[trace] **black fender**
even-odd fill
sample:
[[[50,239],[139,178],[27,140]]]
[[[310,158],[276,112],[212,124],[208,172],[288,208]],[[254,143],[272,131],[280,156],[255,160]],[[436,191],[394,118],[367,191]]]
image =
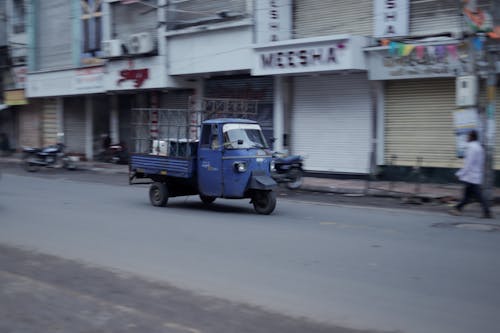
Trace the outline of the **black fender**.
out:
[[[277,182],[269,175],[262,171],[253,171],[249,181],[248,189],[259,190],[271,190],[277,187]]]

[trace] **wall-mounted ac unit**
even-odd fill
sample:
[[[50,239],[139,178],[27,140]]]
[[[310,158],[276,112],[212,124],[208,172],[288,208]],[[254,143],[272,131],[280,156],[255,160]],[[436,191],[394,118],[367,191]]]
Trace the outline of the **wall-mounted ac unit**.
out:
[[[17,66],[26,65],[26,57],[24,56],[16,56],[18,57],[13,57],[11,58],[13,67],[14,66]]]
[[[457,77],[456,82],[456,105],[464,107],[469,106],[474,106],[477,102],[477,94],[478,88],[477,84],[478,84],[476,76],[460,76],[462,77]]]
[[[105,40],[101,42],[101,49],[103,53],[103,57],[105,58],[120,57],[122,54],[122,44],[120,40],[118,39],[115,39],[111,40]]]
[[[128,52],[131,54],[141,54],[153,52],[154,48],[153,38],[151,34],[147,32],[142,32],[144,33],[139,33],[130,35],[128,42]]]

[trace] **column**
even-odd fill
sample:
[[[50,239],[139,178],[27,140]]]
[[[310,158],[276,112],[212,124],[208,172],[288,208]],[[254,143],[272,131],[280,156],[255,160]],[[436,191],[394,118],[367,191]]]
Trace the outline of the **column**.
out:
[[[93,160],[93,118],[92,97],[88,94],[85,98],[85,156],[87,160]]]
[[[110,123],[110,129],[109,131],[112,144],[118,143],[120,142],[119,129],[119,119],[118,100],[118,96],[116,95],[112,95],[110,96],[111,102]]]
[[[57,123],[56,127],[57,131],[57,141],[61,143],[65,144],[64,122],[64,111],[63,98],[61,97],[57,97],[56,100],[56,115]]]
[[[282,151],[284,147],[283,148],[284,126],[285,122],[284,99],[285,96],[284,91],[284,81],[283,77],[279,76],[274,76],[274,96],[273,119],[273,129],[275,141],[273,146],[273,150]]]

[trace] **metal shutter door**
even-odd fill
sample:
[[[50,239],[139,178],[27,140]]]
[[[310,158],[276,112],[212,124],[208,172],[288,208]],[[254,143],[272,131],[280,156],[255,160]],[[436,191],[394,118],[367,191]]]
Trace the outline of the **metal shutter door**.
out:
[[[30,104],[24,106],[19,112],[19,142],[20,146],[41,147],[40,132],[40,116],[38,106],[40,104],[33,100],[30,100]]]
[[[462,17],[460,11],[460,3],[455,0],[425,1],[418,0],[410,0],[410,34],[414,36],[419,35],[423,36],[447,32],[456,34],[461,33],[463,28],[462,23]],[[490,0],[478,0],[477,3],[478,7],[489,11]]]
[[[371,137],[371,107],[369,85],[366,74],[353,74],[351,75],[327,75],[316,77],[296,77],[294,81],[294,96],[293,111],[291,122],[291,140],[293,153],[305,154],[305,169],[312,171],[340,172],[357,173],[369,173],[369,157]]]
[[[308,0],[294,1],[294,20],[295,38],[315,37],[320,36],[341,34],[364,35],[372,36],[373,24],[373,0],[360,0],[356,1],[346,0],[338,0],[330,2],[326,1]]]
[[[43,104],[42,123],[42,129],[43,145],[45,146],[52,145],[57,143],[57,103],[55,99],[45,99]]]
[[[85,153],[85,130],[86,126],[85,109],[84,110],[85,104],[84,98],[68,98],[64,100],[64,125],[65,143],[67,147],[67,152],[80,153]]]
[[[455,79],[433,79],[429,80],[392,81],[387,83],[385,94],[385,161],[387,165],[393,162],[397,165],[415,166],[418,157],[423,158],[422,165],[429,167],[443,167],[452,168],[461,166],[461,160],[456,158],[456,144],[453,119],[453,113],[457,108],[455,104]],[[397,157],[394,161],[391,156]]]
[[[37,64],[37,69],[44,69],[59,68],[73,65],[73,50],[72,46],[74,42],[72,34],[72,20],[73,16],[71,2],[64,0],[53,0],[51,1],[37,1],[35,9],[37,17],[35,30],[36,38]]]

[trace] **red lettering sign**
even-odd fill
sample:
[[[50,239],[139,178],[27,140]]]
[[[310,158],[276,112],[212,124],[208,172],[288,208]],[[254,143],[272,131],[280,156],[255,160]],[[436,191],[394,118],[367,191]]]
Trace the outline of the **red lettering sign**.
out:
[[[145,80],[149,78],[149,71],[146,67],[146,69],[127,69],[120,71],[121,80],[120,78],[117,82],[118,87],[122,82],[130,80],[135,82],[134,87],[138,88],[142,86]]]

